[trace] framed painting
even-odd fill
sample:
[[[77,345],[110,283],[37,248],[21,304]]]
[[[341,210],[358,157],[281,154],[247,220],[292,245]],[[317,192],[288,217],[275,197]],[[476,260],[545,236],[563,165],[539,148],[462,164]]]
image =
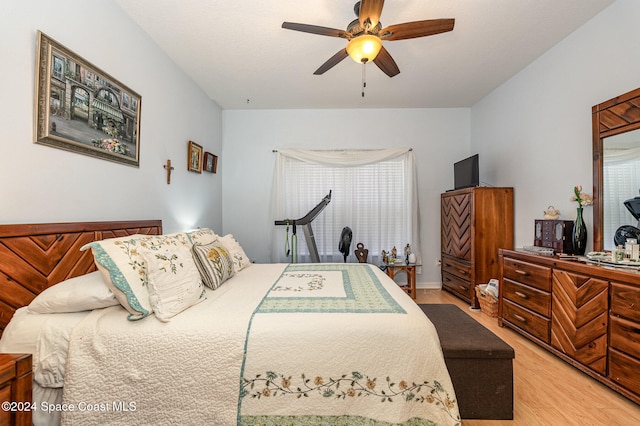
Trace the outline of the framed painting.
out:
[[[141,96],[131,89],[38,30],[37,36],[34,133],[34,143],[58,148],[132,166],[139,168]]]
[[[203,162],[203,151],[202,146],[192,141],[189,141],[188,148],[188,170],[193,172],[200,173],[202,172]]]
[[[218,157],[215,155],[209,152],[205,152],[204,157],[204,170],[211,173],[216,173],[217,171],[217,167]]]

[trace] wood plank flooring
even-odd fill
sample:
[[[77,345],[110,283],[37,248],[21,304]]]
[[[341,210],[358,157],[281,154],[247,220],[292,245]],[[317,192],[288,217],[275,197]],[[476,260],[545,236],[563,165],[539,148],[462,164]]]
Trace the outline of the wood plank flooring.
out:
[[[613,391],[511,330],[499,327],[496,319],[477,311],[470,310],[465,302],[453,296],[445,291],[418,289],[416,303],[422,304],[433,303],[454,303],[514,348],[515,352],[514,367],[514,421],[484,420],[463,420],[463,426],[597,426],[617,426],[640,425],[640,406]]]

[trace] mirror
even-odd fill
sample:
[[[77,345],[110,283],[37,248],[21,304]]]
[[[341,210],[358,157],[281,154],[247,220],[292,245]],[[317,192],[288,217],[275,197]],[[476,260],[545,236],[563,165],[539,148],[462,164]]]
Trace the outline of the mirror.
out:
[[[594,229],[594,251],[610,250],[615,246],[614,238],[617,228],[627,225],[638,227],[638,217],[629,211],[634,209],[635,202],[624,203],[640,195],[640,88],[632,91],[592,107],[593,131],[593,159]],[[624,204],[630,204],[629,209]]]
[[[621,230],[618,234],[616,243],[616,231],[623,226],[630,226],[629,231],[636,232],[632,227],[638,228],[638,221],[640,202],[640,137],[640,129],[637,129],[605,138],[603,140],[603,171],[602,190],[603,220],[602,224],[603,250],[612,250],[618,244],[624,244],[626,237],[638,238],[632,235],[623,234]]]

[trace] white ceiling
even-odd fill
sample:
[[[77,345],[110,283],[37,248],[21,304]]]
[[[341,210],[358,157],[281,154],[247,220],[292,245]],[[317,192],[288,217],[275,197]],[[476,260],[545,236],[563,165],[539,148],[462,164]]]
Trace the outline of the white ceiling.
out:
[[[281,24],[286,21],[343,29],[356,17],[353,11],[355,0],[115,0],[128,15],[214,100],[224,109],[369,108],[403,108],[470,107],[613,2],[615,0],[390,0],[385,3],[381,16],[382,26],[426,19],[455,18],[455,29],[451,32],[421,38],[383,43],[400,68],[400,74],[390,79],[373,64],[367,64],[365,98],[361,96],[362,66],[348,58],[318,77],[312,73],[331,56],[346,46],[346,40],[282,29]]]

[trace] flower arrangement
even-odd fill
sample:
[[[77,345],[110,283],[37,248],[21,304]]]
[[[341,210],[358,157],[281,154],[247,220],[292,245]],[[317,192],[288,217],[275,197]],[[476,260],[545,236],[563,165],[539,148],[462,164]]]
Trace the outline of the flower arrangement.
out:
[[[591,195],[582,192],[582,185],[578,185],[574,187],[574,194],[571,198],[571,201],[578,201],[578,207],[581,208],[584,206],[593,205],[593,199]]]
[[[112,138],[107,139],[93,139],[92,142],[95,147],[111,152],[127,155],[129,152],[129,148],[123,143],[121,143],[118,139]]]

